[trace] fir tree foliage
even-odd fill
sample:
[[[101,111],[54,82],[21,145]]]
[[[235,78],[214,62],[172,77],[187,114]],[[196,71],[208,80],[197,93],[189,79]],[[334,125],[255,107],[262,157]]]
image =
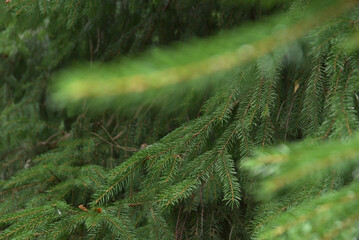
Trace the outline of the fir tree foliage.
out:
[[[0,97],[0,239],[303,239],[345,239],[358,237],[359,208],[358,203],[359,115],[358,38],[359,10],[356,1],[269,1],[265,3],[249,1],[132,1],[128,0],[116,1],[77,0],[69,1],[29,1],[11,0],[0,3]],[[69,66],[72,61],[89,61],[90,65]],[[221,29],[228,30],[210,37]],[[255,24],[240,23],[250,20]]]

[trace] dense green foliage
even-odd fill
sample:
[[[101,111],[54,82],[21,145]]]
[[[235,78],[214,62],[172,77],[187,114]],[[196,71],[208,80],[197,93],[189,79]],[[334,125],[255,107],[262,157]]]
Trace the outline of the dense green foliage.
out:
[[[359,8],[355,0],[305,1],[238,1],[230,0],[164,1],[106,0],[36,1],[6,0],[0,4],[0,239],[327,239],[355,239],[359,237],[359,187],[358,183],[359,149]]]

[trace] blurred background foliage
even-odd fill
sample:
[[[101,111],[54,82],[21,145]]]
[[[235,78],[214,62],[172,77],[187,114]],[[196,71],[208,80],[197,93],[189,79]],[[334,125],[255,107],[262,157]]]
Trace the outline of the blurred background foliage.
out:
[[[359,115],[358,35],[359,13],[358,2],[354,0],[331,0],[325,1],[237,0],[82,0],[58,1],[3,0],[0,6],[0,239],[304,239],[355,239],[359,237],[358,177],[359,145],[358,139]]]

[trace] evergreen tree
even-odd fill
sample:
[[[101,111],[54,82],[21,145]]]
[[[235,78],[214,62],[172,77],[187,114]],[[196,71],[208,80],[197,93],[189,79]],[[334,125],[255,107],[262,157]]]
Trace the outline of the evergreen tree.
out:
[[[355,239],[359,237],[359,186],[358,182],[359,144],[359,51],[358,47],[359,7],[356,0],[300,1],[244,1],[222,0],[175,1],[93,0],[49,1],[5,0],[0,5],[0,239],[316,239]]]

